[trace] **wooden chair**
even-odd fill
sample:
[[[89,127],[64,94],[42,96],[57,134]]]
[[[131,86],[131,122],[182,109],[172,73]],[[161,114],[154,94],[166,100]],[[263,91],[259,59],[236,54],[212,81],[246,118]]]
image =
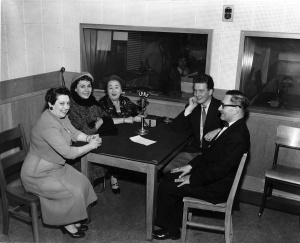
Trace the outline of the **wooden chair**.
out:
[[[232,187],[230,193],[228,197],[227,202],[218,204],[213,204],[203,200],[188,197],[184,197],[183,202],[184,202],[183,221],[182,225],[181,242],[186,242],[187,225],[191,226],[204,229],[208,229],[225,232],[225,243],[232,242],[233,235],[232,222],[232,208],[234,199],[237,189],[242,173],[245,163],[247,156],[246,152],[242,158],[239,165]],[[219,212],[225,213],[225,219],[224,226],[219,226],[207,224],[192,222],[192,212],[188,210],[191,208]]]
[[[265,182],[264,191],[260,208],[258,215],[260,217],[263,213],[267,198],[270,199],[272,195],[273,185],[275,184],[279,184],[290,187],[300,189],[300,169],[279,164],[277,165],[280,148],[287,148],[291,149],[300,150],[300,128],[289,127],[280,125],[277,129],[276,139],[275,144],[275,152],[274,154],[273,165],[271,169],[266,171],[265,176]]]
[[[9,224],[9,217],[13,216],[32,223],[34,239],[34,242],[39,242],[38,218],[39,214],[38,210],[40,207],[40,202],[39,197],[31,193],[25,191],[20,179],[20,170],[24,160],[28,151],[23,129],[21,125],[17,127],[0,133],[0,154],[9,154],[2,159],[0,158],[0,184],[2,204],[3,224],[3,234],[8,236]],[[24,210],[28,211],[30,207],[30,215],[24,213]]]

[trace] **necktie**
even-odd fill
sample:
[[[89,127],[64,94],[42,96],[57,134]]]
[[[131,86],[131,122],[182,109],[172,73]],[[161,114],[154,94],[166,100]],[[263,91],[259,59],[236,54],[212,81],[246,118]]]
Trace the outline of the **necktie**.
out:
[[[226,121],[223,121],[223,127],[228,127],[229,125],[230,124]]]
[[[202,147],[203,135],[204,128],[206,117],[206,113],[205,108],[207,107],[203,106],[202,107],[201,114],[200,129],[200,147]]]
[[[227,129],[229,125],[228,122],[224,121],[223,123],[223,127],[218,134],[217,133],[216,139]]]

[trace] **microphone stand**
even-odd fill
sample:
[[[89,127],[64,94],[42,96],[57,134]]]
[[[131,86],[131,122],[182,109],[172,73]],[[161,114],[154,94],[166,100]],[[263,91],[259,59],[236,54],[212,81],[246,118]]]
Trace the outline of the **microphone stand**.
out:
[[[148,103],[147,99],[149,95],[149,93],[144,91],[141,91],[138,93],[141,98],[140,99],[138,102],[141,107],[142,111],[141,118],[141,128],[135,132],[140,135],[145,135],[149,133],[149,131],[145,129],[144,130],[144,126],[145,110]]]

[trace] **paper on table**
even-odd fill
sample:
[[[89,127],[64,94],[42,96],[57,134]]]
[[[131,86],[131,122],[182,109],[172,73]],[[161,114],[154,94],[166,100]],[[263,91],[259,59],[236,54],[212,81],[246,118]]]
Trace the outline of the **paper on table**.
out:
[[[138,135],[130,138],[133,142],[134,142],[142,144],[147,146],[152,144],[157,142],[152,140],[146,139]]]

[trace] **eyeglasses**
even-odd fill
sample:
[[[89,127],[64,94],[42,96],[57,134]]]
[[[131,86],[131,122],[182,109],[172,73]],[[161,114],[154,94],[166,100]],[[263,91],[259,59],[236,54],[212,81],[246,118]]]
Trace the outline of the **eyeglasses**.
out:
[[[221,103],[222,109],[224,109],[226,107],[237,107],[241,108],[241,106],[240,105],[236,105],[228,104]]]

